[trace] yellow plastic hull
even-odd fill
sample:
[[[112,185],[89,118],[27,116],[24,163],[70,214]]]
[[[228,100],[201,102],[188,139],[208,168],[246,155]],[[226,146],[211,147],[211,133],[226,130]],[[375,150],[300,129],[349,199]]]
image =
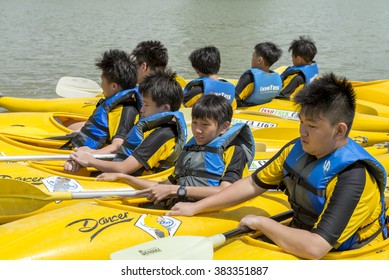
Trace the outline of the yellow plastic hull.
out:
[[[271,193],[234,207],[215,213],[192,217],[168,217],[164,216],[165,211],[140,208],[117,202],[88,202],[75,204],[59,209],[29,217],[0,226],[0,259],[108,259],[111,252],[152,240],[158,237],[177,235],[200,235],[207,236],[225,232],[237,227],[240,219],[249,213],[268,216],[287,211],[289,206],[283,193]],[[131,205],[131,200],[123,202]]]
[[[298,112],[299,110],[292,101],[275,99],[268,103],[245,108],[241,108],[236,112],[257,115],[267,115],[272,116],[279,117],[291,120],[299,121]],[[369,114],[369,112],[365,111],[359,112],[357,110],[352,128],[354,130],[366,131],[379,132],[385,132],[387,127],[389,127],[389,107],[387,107],[385,113],[380,115]],[[372,108],[376,108],[381,105],[378,104]],[[389,93],[388,96],[389,99]]]
[[[64,98],[42,99],[20,98],[5,96],[0,96],[0,106],[11,112],[67,112],[90,115],[93,111],[98,101],[102,97]],[[374,80],[366,82],[354,81],[351,82],[357,95],[357,112],[365,114],[385,116],[389,118],[389,80]],[[235,84],[237,83],[237,79],[226,79]],[[269,103],[278,103],[277,100],[273,100]],[[241,110],[246,110],[246,108],[238,108]]]
[[[46,99],[20,98],[4,96],[0,96],[0,106],[6,109],[11,112],[67,112],[81,114],[91,115],[95,108],[97,103],[102,97],[78,98],[60,98]]]
[[[68,113],[52,112],[39,113],[35,112],[31,112],[27,113],[6,113],[0,114],[0,130],[1,134],[19,142],[43,147],[58,148],[62,146],[69,139],[55,140],[49,139],[52,137],[65,136],[73,131],[69,129],[63,124],[70,124],[80,122],[85,122],[88,118],[88,116],[84,115]]]

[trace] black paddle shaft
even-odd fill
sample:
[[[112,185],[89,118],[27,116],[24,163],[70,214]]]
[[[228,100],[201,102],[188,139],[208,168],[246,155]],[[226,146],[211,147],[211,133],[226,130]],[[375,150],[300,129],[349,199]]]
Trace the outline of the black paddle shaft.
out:
[[[227,238],[228,238],[241,234],[248,233],[252,231],[249,227],[245,226],[243,226],[224,233],[222,234]],[[278,222],[285,220],[289,218],[293,217],[293,210],[289,210],[287,211],[270,217],[270,218]]]

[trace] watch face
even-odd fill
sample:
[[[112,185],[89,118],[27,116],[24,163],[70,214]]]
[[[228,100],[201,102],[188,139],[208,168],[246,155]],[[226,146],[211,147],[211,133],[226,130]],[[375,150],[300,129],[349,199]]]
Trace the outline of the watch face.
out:
[[[186,191],[185,187],[180,187],[178,190],[178,195],[181,196],[185,196],[186,195]]]

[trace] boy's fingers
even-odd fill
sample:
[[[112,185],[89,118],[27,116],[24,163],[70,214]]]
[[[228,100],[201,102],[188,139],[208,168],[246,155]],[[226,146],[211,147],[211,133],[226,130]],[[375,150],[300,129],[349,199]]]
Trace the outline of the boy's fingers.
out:
[[[146,194],[151,192],[151,189],[141,189],[143,190],[139,190],[138,193],[139,194]]]

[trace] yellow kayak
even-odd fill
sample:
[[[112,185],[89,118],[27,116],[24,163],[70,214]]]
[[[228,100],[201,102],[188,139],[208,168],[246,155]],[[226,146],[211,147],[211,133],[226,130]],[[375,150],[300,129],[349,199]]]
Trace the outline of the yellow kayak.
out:
[[[298,108],[292,102],[287,100],[274,99],[270,102],[265,104],[242,108],[238,108],[237,112],[242,113],[257,115],[263,116],[264,115],[274,116],[297,121],[299,120],[298,112]],[[382,131],[386,131],[386,127],[389,127],[389,118],[385,116],[381,115],[375,115],[366,113],[368,112],[362,113],[357,111],[355,116],[354,121],[352,128],[353,130],[370,131],[378,132]],[[387,112],[389,116],[389,106]],[[389,99],[389,93],[388,96]]]
[[[389,80],[372,80],[374,81],[360,82],[353,83],[353,86],[356,93],[358,99],[365,100],[370,102],[379,104],[389,106]]]
[[[32,113],[8,113],[0,114],[0,133],[15,141],[36,146],[58,149],[69,140],[68,136],[72,131],[63,124],[71,124],[77,122],[82,122],[87,120],[87,116],[78,114],[54,112]],[[280,137],[283,139],[290,140],[294,138],[299,127],[298,114],[295,109],[289,109],[289,101],[275,100],[278,105],[273,107],[260,105],[253,107],[255,110],[239,110],[234,113],[232,123],[236,123],[243,122],[249,125],[252,130],[274,128],[280,128],[281,130],[272,132],[273,137],[268,140],[272,142]],[[352,130],[352,137],[370,133],[368,132],[386,132],[386,127],[389,127],[389,118],[362,114],[357,114],[354,123]],[[188,126],[188,140],[191,136],[191,131],[190,127],[191,119],[191,108],[182,108],[181,111],[184,115]],[[380,136],[378,140],[370,141],[363,146],[367,146],[376,143],[386,141],[385,137]],[[291,135],[282,131],[282,128],[295,128],[296,132],[291,130]],[[258,142],[265,142],[266,136],[256,140]],[[284,142],[276,146],[282,145]]]
[[[97,103],[102,97],[91,97],[69,98],[52,98],[48,99],[42,98],[21,98],[6,96],[0,96],[0,106],[7,110],[11,112],[65,112],[81,114],[91,115],[95,108]]]
[[[11,112],[67,112],[90,115],[93,111],[98,101],[101,97],[60,98],[45,99],[21,98],[5,96],[0,96],[0,106]],[[374,80],[367,82],[351,81],[357,96],[357,112],[372,115],[389,116],[389,80]],[[235,79],[226,79],[236,84],[237,80]],[[279,100],[275,99],[268,103],[278,103]],[[245,110],[247,109],[242,107],[238,110]]]
[[[25,112],[23,113],[15,112],[6,113],[0,114],[0,134],[18,142],[48,148],[57,149],[64,145],[70,139],[70,135],[74,132],[67,127],[74,123],[84,122],[88,120],[88,115],[63,112]],[[191,112],[183,112],[187,114]]]
[[[265,143],[267,147],[266,151],[270,151],[275,149],[280,148],[285,144],[294,139],[300,137],[298,128],[278,127],[274,128],[265,128],[257,130],[252,130],[255,141]],[[351,130],[349,136],[352,139],[362,146],[366,147],[385,142],[388,142],[389,138],[389,133],[385,132],[377,132],[365,131]]]
[[[239,220],[249,213],[268,216],[289,210],[289,205],[283,193],[273,192],[225,210],[193,217],[172,217],[164,216],[165,211],[148,209],[136,207],[140,199],[131,199],[119,201],[110,201],[82,202],[8,223],[0,226],[0,259],[6,260],[27,259],[53,259],[57,260],[68,259],[97,259],[101,260],[108,259],[111,253],[134,245],[167,236],[184,235],[211,235],[237,227]]]
[[[16,141],[37,146],[53,148],[59,148],[71,138],[65,136],[73,132],[73,131],[67,128],[67,125],[79,122],[85,122],[88,118],[88,116],[79,114],[55,112],[35,112],[21,113],[16,112],[14,113],[6,113],[0,114],[0,133],[5,136]]]
[[[241,204],[216,212],[190,217],[175,217],[165,216],[165,211],[148,209],[139,207],[139,203],[146,201],[137,198],[108,201],[104,200],[97,200],[93,202],[82,202],[8,223],[0,226],[0,258],[4,260],[36,259],[57,260],[75,260],[88,259],[104,260],[110,258],[111,253],[146,242],[157,241],[163,237],[188,235],[212,236],[236,228],[240,220],[248,214],[271,216],[285,212],[289,210],[289,204],[285,195],[279,192],[269,192]],[[260,234],[246,235],[240,238],[227,239],[226,244],[215,249],[214,259],[237,259],[241,260],[260,259],[268,259],[281,260],[298,258],[284,252],[277,246],[253,239]],[[327,254],[323,259],[389,259],[389,241],[387,240],[377,245],[347,252]]]

